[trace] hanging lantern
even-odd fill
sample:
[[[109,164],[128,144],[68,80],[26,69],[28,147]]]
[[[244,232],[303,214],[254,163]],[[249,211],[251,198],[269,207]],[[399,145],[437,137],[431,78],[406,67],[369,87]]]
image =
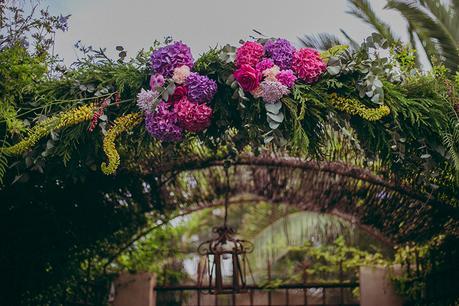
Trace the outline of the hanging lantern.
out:
[[[216,237],[200,244],[197,251],[201,256],[205,256],[207,269],[203,269],[203,272],[207,271],[209,293],[214,294],[229,294],[245,292],[247,284],[247,272],[251,273],[247,258],[247,254],[253,252],[253,244],[248,241],[235,238],[235,232],[231,227],[227,226],[228,202],[229,180],[227,170],[225,166],[225,172],[227,180],[227,190],[225,194],[225,209],[224,222],[223,226],[213,228],[213,233],[216,234]],[[203,277],[199,277],[199,281],[203,281]]]
[[[198,248],[198,253],[206,258],[208,277],[208,283],[209,293],[216,294],[223,294],[240,293],[246,291],[247,280],[246,276],[249,269],[246,255],[253,251],[253,244],[248,241],[235,238],[233,229],[225,225],[212,229],[218,236],[215,238],[202,243]]]

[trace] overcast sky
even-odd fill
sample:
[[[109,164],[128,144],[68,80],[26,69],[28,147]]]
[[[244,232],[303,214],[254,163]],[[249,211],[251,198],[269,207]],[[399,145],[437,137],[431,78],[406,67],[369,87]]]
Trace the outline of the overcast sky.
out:
[[[241,38],[246,39],[253,33],[251,29],[256,29],[268,36],[287,38],[298,45],[297,37],[307,33],[327,32],[338,34],[341,27],[359,41],[371,33],[371,29],[357,18],[346,13],[348,7],[347,0],[179,0],[43,0],[44,4],[55,14],[72,14],[69,32],[59,33],[56,39],[56,51],[70,64],[76,57],[75,42],[81,40],[84,44],[96,47],[105,47],[112,51],[116,45],[123,45],[127,50],[129,55],[135,55],[137,50],[149,47],[154,39],[161,39],[169,35],[188,44],[196,56],[209,48],[218,44],[223,45],[227,43],[236,45]],[[387,0],[370,0],[380,17],[393,26],[395,32],[405,38],[405,25],[398,13],[382,9]]]

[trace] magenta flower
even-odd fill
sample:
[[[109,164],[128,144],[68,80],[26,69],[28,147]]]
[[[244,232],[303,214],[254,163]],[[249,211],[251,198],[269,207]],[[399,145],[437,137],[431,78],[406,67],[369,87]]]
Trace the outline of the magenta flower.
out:
[[[292,70],[296,73],[299,78],[303,80],[307,83],[312,83],[316,82],[319,78],[326,70],[326,66],[321,57],[318,51],[310,48],[302,48],[294,53],[293,57],[292,66]]]
[[[199,132],[204,130],[210,126],[212,114],[212,109],[205,104],[199,104],[191,102],[188,99],[184,98],[174,104],[174,111],[179,121],[180,126],[186,130],[192,132]]]
[[[243,90],[246,91],[251,91],[257,88],[262,77],[261,73],[257,70],[251,66],[247,64],[244,64],[237,70],[233,73],[233,75],[235,79]]]
[[[242,46],[237,49],[235,63],[236,67],[239,67],[243,65],[249,65],[253,67],[259,62],[262,57],[264,53],[264,47],[260,44],[256,42],[252,42],[248,41],[243,44]]]
[[[279,72],[276,76],[276,79],[282,84],[288,87],[288,88],[292,88],[294,85],[297,78],[294,74],[292,70],[288,69],[290,70],[283,70]]]

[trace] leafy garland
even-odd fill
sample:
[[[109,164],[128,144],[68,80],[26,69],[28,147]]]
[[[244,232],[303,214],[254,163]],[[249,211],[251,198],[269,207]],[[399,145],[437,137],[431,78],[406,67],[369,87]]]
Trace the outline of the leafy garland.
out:
[[[47,96],[62,100],[64,92],[85,93],[84,101],[91,100],[91,94],[112,97],[114,92],[120,92],[117,103],[107,103],[103,106],[92,103],[61,111],[40,122],[28,130],[26,136],[15,145],[0,148],[1,156],[21,154],[40,144],[40,140],[53,131],[88,121],[93,135],[104,135],[103,149],[109,160],[101,165],[104,173],[113,175],[120,164],[120,157],[115,146],[117,136],[131,129],[141,143],[162,143],[162,150],[167,150],[172,142],[190,143],[186,139],[198,138],[205,146],[218,147],[228,141],[228,131],[233,130],[231,139],[240,151],[248,145],[254,150],[269,145],[290,150],[293,154],[308,155],[321,155],[322,148],[330,140],[329,127],[344,132],[360,153],[363,148],[368,158],[385,160],[392,169],[411,179],[409,173],[423,171],[434,175],[424,183],[434,185],[443,184],[448,195],[455,187],[450,175],[459,170],[458,118],[454,109],[456,101],[456,84],[447,80],[439,68],[433,71],[434,76],[405,70],[406,60],[399,55],[383,57],[381,50],[389,50],[387,44],[379,37],[373,35],[357,50],[351,50],[346,46],[338,46],[320,54],[313,49],[297,49],[284,39],[261,39],[244,43],[238,48],[227,46],[221,49],[213,49],[194,62],[188,46],[177,42],[153,50],[149,65],[139,57],[129,63],[115,63],[108,61],[82,63],[80,68],[67,74],[63,79],[44,83],[43,87],[58,93]],[[136,128],[143,119],[146,129]]]

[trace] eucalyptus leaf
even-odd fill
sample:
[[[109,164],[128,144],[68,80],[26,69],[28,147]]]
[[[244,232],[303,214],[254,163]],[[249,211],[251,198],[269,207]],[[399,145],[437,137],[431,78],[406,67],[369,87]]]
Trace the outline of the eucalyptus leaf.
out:
[[[269,112],[267,112],[267,114],[268,118],[269,118],[276,122],[281,123],[283,122],[284,118],[284,114],[281,112],[277,114],[273,114]]]
[[[327,72],[331,75],[335,75],[339,74],[340,70],[341,72],[341,67],[337,66],[328,66],[327,68]]]
[[[282,107],[282,102],[279,101],[275,103],[265,103],[265,109],[270,113],[274,114],[278,114]]]

